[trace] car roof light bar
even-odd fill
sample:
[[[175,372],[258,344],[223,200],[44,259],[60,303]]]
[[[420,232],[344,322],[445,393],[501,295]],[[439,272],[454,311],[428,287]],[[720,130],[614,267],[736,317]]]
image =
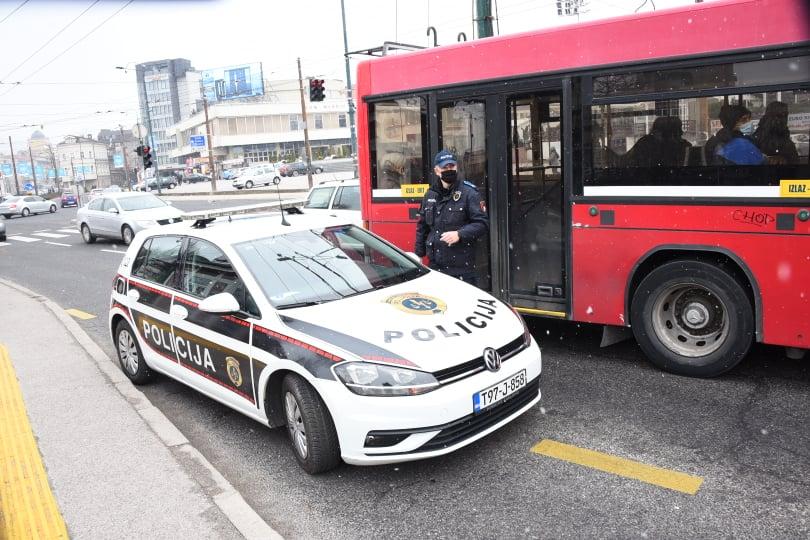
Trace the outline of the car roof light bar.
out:
[[[209,223],[213,222],[216,218],[221,217],[262,213],[278,210],[280,206],[279,202],[272,202],[270,203],[264,203],[231,207],[193,212],[189,212],[182,216],[184,221],[194,221],[193,227],[198,228],[203,228]],[[299,205],[304,203],[306,199],[282,201],[285,205]]]

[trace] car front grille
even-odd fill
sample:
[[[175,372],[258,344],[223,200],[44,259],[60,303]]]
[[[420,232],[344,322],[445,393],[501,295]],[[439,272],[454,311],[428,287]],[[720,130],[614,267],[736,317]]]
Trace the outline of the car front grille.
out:
[[[177,223],[182,221],[182,217],[176,217],[174,218],[169,218],[165,219],[157,220],[158,225],[166,225],[172,223]]]
[[[540,377],[538,376],[525,387],[503,401],[479,413],[473,413],[444,425],[412,430],[372,431],[367,435],[379,438],[439,430],[439,433],[419,448],[402,454],[419,453],[438,450],[453,446],[478,434],[510,416],[525,406],[538,396],[539,391]]]
[[[484,363],[483,355],[464,363],[438,371],[433,374],[441,385],[452,383],[475,374],[487,368]],[[525,349],[527,345],[522,334],[521,336],[497,349],[503,362]]]

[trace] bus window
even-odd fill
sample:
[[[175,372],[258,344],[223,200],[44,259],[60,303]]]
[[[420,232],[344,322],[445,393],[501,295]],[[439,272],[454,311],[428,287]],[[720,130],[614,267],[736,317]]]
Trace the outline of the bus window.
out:
[[[429,182],[426,178],[424,153],[427,149],[426,109],[423,97],[416,96],[374,103],[371,105],[372,131],[372,180],[373,196],[392,197],[402,197],[401,186],[412,184],[425,184]]]
[[[457,156],[459,174],[462,179],[475,184],[481,194],[486,206],[489,208],[486,151],[486,125],[485,106],[484,102],[464,101],[457,101],[447,104],[440,104],[439,147],[450,150]],[[487,235],[477,242],[475,267],[478,272],[478,286],[489,291],[491,278],[490,273],[490,260],[489,239]]]

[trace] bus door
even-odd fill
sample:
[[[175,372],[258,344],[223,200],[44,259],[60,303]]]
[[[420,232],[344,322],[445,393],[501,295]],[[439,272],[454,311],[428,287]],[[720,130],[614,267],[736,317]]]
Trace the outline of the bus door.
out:
[[[489,209],[489,187],[487,171],[486,122],[486,108],[484,100],[460,99],[438,103],[439,114],[438,147],[452,151],[457,157],[460,177],[476,186],[481,194],[485,204]],[[478,286],[485,290],[491,290],[489,238],[485,236],[477,241],[475,267],[478,279]]]
[[[507,224],[508,253],[505,271],[510,301],[517,307],[530,308],[523,311],[555,316],[566,316],[566,277],[565,258],[563,167],[569,166],[563,162],[564,150],[562,146],[561,119],[561,91],[510,95],[506,101],[509,126],[507,170],[508,198]]]

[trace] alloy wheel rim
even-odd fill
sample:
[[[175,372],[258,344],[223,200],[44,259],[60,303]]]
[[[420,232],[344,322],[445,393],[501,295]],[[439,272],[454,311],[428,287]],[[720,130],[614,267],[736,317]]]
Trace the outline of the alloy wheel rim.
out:
[[[692,283],[672,285],[660,293],[654,303],[652,313],[652,325],[657,338],[671,351],[687,358],[698,358],[706,356],[718,350],[728,340],[728,310],[722,300],[705,287]]]
[[[307,439],[305,428],[298,403],[293,393],[287,392],[285,396],[285,409],[287,420],[287,424],[293,444],[297,452],[302,459],[306,459],[308,455]]]
[[[133,375],[137,373],[139,360],[136,345],[132,336],[128,331],[122,331],[119,335],[118,346],[119,356],[127,371]]]

